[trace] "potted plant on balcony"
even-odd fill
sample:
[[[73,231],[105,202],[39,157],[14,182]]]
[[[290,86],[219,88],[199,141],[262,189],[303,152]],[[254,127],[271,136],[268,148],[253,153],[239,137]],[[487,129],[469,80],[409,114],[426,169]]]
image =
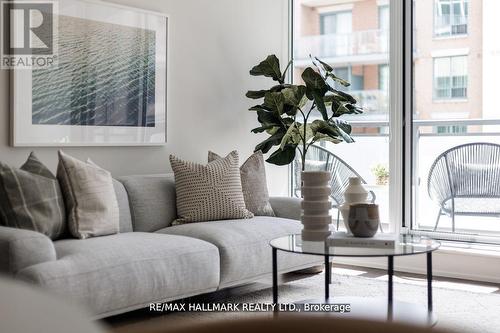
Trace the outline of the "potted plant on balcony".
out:
[[[389,171],[387,167],[385,165],[381,164],[376,164],[372,169],[372,173],[374,174],[376,181],[376,185],[380,186],[384,186],[388,184],[389,178]]]
[[[270,136],[255,147],[255,151],[260,151],[265,154],[277,145],[277,149],[268,157],[267,162],[277,165],[286,165],[292,162],[298,152],[300,156],[302,172],[302,188],[304,216],[302,221],[304,225],[303,237],[313,240],[329,234],[327,222],[331,205],[329,201],[330,190],[329,185],[330,173],[325,171],[306,171],[306,158],[308,149],[312,144],[323,141],[327,141],[337,144],[343,142],[351,143],[355,141],[351,136],[352,127],[345,121],[340,119],[343,115],[361,113],[362,109],[357,105],[357,100],[349,94],[335,88],[337,83],[348,88],[350,83],[335,75],[331,66],[317,58],[311,56],[312,65],[316,68],[306,67],[301,76],[304,84],[285,84],[286,75],[293,62],[289,62],[284,72],[281,71],[279,59],[274,55],[270,55],[249,71],[252,76],[262,76],[271,78],[275,82],[273,86],[267,89],[247,92],[246,97],[253,99],[264,99],[261,103],[248,109],[256,112],[260,126],[252,130],[253,134],[266,132]],[[315,231],[306,229],[308,222],[316,224]],[[317,229],[319,223],[325,223],[327,228]],[[314,215],[314,219],[308,219],[308,214]]]

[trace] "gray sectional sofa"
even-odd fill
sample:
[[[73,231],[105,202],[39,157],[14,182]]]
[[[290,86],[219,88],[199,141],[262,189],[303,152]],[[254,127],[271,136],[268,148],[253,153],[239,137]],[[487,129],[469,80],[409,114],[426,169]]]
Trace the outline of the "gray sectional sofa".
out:
[[[33,283],[86,306],[97,319],[145,307],[150,303],[176,300],[254,281],[271,275],[271,250],[268,243],[272,238],[300,232],[300,201],[293,198],[271,198],[271,204],[277,217],[257,217],[247,220],[225,220],[170,226],[176,215],[174,178],[172,174],[166,175],[132,176],[117,179],[114,183],[120,209],[120,234],[84,239],[61,239],[54,242],[42,234],[26,230],[0,227],[0,272]],[[279,272],[287,272],[314,266],[322,261],[315,257],[279,253]]]

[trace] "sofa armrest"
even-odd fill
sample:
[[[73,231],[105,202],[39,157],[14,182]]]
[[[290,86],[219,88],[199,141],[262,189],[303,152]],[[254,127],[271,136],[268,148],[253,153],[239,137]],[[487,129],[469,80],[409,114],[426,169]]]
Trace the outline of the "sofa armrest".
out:
[[[301,199],[293,197],[270,197],[270,203],[276,216],[278,217],[291,219],[296,220],[301,220]]]
[[[56,252],[52,240],[45,235],[34,231],[0,226],[0,272],[11,274],[15,274],[19,271],[27,267],[40,263],[56,260]]]

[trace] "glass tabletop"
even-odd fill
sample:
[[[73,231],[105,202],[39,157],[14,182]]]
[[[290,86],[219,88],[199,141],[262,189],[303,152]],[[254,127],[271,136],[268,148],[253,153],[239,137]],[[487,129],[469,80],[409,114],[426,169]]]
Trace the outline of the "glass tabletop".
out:
[[[441,244],[440,242],[426,237],[410,235],[400,235],[393,246],[385,248],[363,247],[341,246],[330,246],[327,241],[306,241],[302,240],[302,236],[299,234],[297,235],[291,235],[278,238],[271,240],[270,245],[274,248],[282,251],[314,255],[323,255],[349,257],[372,257],[395,256],[400,256],[421,254],[431,252],[437,250]]]

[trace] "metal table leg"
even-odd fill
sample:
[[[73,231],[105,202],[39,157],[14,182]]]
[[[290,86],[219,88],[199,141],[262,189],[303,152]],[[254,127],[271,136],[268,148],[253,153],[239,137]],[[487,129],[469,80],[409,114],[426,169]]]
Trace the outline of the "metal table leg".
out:
[[[331,281],[331,268],[329,264],[329,256],[327,255],[325,255],[325,300],[328,300],[330,296],[329,290],[329,286]]]
[[[278,303],[278,278],[277,257],[277,250],[276,248],[272,248],[272,269],[273,273],[272,277],[273,289],[273,304],[277,305]]]
[[[388,305],[392,305],[393,301],[393,283],[394,265],[394,257],[392,256],[388,256]]]
[[[428,252],[427,255],[427,284],[428,304],[428,311],[431,312],[433,311],[433,305],[432,284],[433,275],[432,270],[432,252]]]
[[[394,264],[394,257],[389,255],[388,260],[388,310],[388,320],[392,322],[393,316],[393,284]]]

